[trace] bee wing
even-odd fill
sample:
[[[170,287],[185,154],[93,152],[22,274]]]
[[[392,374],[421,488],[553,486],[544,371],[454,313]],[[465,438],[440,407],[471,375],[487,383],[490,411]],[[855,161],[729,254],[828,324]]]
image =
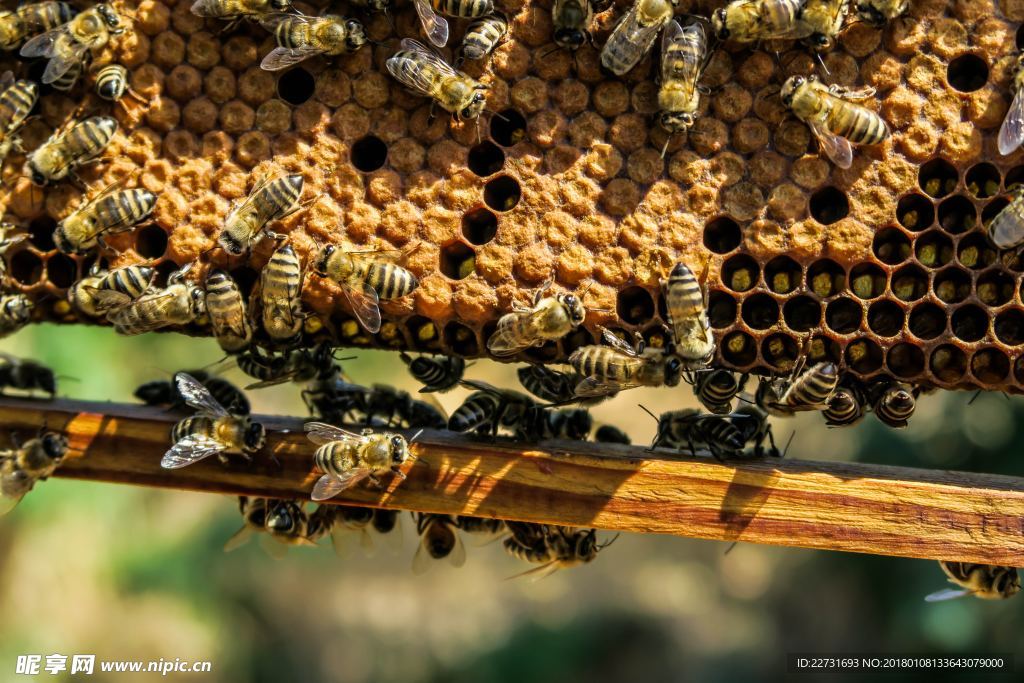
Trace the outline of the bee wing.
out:
[[[340,428],[334,425],[322,422],[313,421],[305,423],[304,428],[308,438],[314,443],[318,445],[322,445],[338,441],[363,440],[363,436]]]
[[[638,384],[616,382],[616,383],[605,382],[596,377],[592,376],[584,379],[575,387],[574,392],[577,397],[591,397],[604,396],[639,386]]]
[[[364,283],[361,289],[345,286],[342,289],[350,305],[351,311],[367,331],[374,334],[380,331],[381,319],[378,294],[373,288]]]
[[[132,300],[128,295],[118,291],[113,290],[101,289],[86,285],[82,288],[88,291],[93,300],[94,307],[97,311],[106,312],[109,314],[130,304]]]
[[[36,36],[27,41],[20,49],[20,55],[24,57],[52,57],[58,38],[65,33],[63,26],[58,28]]]
[[[848,140],[831,132],[822,124],[815,122],[808,125],[826,154],[839,168],[848,169],[852,164],[852,146]]]
[[[122,306],[107,313],[107,319],[117,327],[117,331],[122,334],[129,334],[129,331],[122,327],[123,324],[131,324],[130,335],[140,334],[164,327],[163,315],[157,314],[150,316],[146,322],[139,320],[131,320],[129,314],[133,307],[145,303],[159,309],[164,307],[178,296],[173,292],[163,291],[141,297],[131,305]]]
[[[20,502],[24,496],[12,497],[0,496],[0,517],[10,513]]]
[[[324,474],[316,483],[311,493],[311,499],[318,502],[329,499],[337,495],[346,489],[354,485],[370,474],[370,469],[360,468],[345,473],[339,476]]]
[[[616,26],[610,38],[609,43],[615,38],[622,57],[622,62],[629,65],[630,69],[642,60],[653,45],[663,24],[657,22],[647,25],[640,22],[637,8],[640,3],[635,3]],[[616,74],[623,75],[625,71]]]
[[[293,48],[277,47],[265,56],[261,63],[261,69],[268,71],[276,71],[284,69],[294,65],[314,56],[321,54],[323,50],[310,46],[302,46]]]
[[[434,89],[434,78],[458,76],[455,69],[434,52],[415,40],[406,38],[402,40],[401,46],[403,50],[416,52],[421,60],[431,65],[432,69],[426,69],[419,63],[405,57],[393,56],[387,60],[386,65],[393,77],[405,86],[426,96],[431,97]]]
[[[488,350],[496,356],[510,356],[530,346],[530,341],[515,337],[515,327],[519,314],[511,313],[504,316],[499,320],[496,331],[489,339],[487,343]]]
[[[260,544],[264,551],[272,558],[276,560],[284,559],[287,555],[288,546],[277,538],[268,534],[261,537]]]
[[[452,532],[455,538],[455,544],[451,552],[448,556],[448,561],[453,567],[458,568],[464,566],[466,559],[466,551],[459,532],[453,528]]]
[[[225,446],[219,442],[201,435],[187,435],[180,440],[166,452],[161,461],[161,467],[168,469],[178,469],[195,463],[225,450]]]
[[[449,35],[449,30],[447,21],[434,11],[428,0],[415,0],[414,4],[423,29],[429,41],[438,47],[444,47],[448,41]]]
[[[266,388],[279,385],[287,382],[291,380],[295,373],[293,372],[288,372],[274,378],[249,384],[243,388],[247,391]]]
[[[973,591],[962,589],[947,588],[927,595],[924,599],[927,602],[937,602],[950,600],[970,595]]]
[[[601,327],[602,335],[603,339],[611,346],[617,350],[629,356],[633,357],[637,356],[636,350],[612,332],[606,328]]]
[[[225,417],[230,413],[214,398],[206,387],[192,376],[184,372],[178,372],[175,376],[175,382],[179,392],[189,406],[200,412],[215,417]]]
[[[82,63],[88,49],[85,44],[75,41],[66,46],[52,56],[41,79],[43,84],[49,84],[55,82],[71,69]]]
[[[224,547],[224,552],[231,552],[241,547],[247,543],[254,532],[253,528],[250,525],[246,524],[229,538]]]
[[[412,570],[414,575],[421,575],[427,572],[432,565],[432,558],[430,554],[426,549],[426,540],[424,536],[418,545],[416,552],[413,559]]]
[[[998,148],[1001,155],[1008,155],[1017,149],[1024,141],[1024,88],[1020,88],[1015,94],[1005,118],[1001,126],[998,137]]]

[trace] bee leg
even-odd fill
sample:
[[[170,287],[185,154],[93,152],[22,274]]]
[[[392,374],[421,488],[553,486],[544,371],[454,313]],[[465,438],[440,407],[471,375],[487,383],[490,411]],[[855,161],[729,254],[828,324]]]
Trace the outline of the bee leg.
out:
[[[428,126],[431,125],[436,117],[436,101],[432,100],[429,113],[427,122]]]

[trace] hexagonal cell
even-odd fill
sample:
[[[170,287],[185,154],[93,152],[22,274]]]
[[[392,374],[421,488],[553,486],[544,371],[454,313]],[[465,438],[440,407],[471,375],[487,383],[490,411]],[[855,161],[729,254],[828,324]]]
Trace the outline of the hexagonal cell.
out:
[[[48,215],[42,215],[34,219],[29,223],[27,231],[29,235],[29,242],[41,252],[46,252],[55,249],[55,244],[53,240],[53,233],[58,223]]]
[[[898,343],[889,350],[887,361],[888,368],[898,377],[907,379],[916,377],[924,371],[925,365],[925,359],[923,351],[917,346],[907,343]]]
[[[916,305],[911,309],[908,320],[908,328],[910,332],[919,338],[925,340],[934,339],[944,332],[946,327],[946,312],[942,307],[930,302],[926,302]]]
[[[897,220],[903,227],[911,231],[920,231],[932,225],[935,218],[935,208],[931,200],[920,194],[913,193],[902,197],[897,206]]]
[[[971,280],[969,274],[955,267],[951,267],[938,272],[934,278],[934,291],[937,297],[944,302],[949,304],[961,302],[969,296],[971,291]]]
[[[443,246],[440,251],[439,264],[439,269],[445,276],[454,280],[463,279],[474,273],[475,267],[475,252],[467,245],[459,240]]]
[[[628,323],[637,325],[646,324],[653,318],[655,309],[654,301],[647,289],[637,286],[632,286],[619,291],[617,298],[617,311],[619,318]]]
[[[844,269],[837,263],[829,259],[821,259],[811,264],[807,271],[806,280],[806,287],[820,297],[826,298],[843,290],[846,286],[846,278]]]
[[[490,124],[490,131],[492,140],[501,146],[510,147],[525,139],[527,131],[526,121],[522,114],[514,109],[505,109],[492,116]]]
[[[742,368],[750,365],[756,361],[757,348],[753,337],[743,332],[735,331],[724,337],[719,347],[720,352],[724,360],[731,365]]]
[[[977,213],[974,205],[966,196],[956,195],[943,201],[938,208],[938,221],[943,230],[951,234],[960,234],[972,229],[977,223]]]
[[[1004,181],[1004,186],[1007,191],[1013,191],[1018,186],[1024,183],[1024,166],[1017,166],[1010,169],[1006,174]]]
[[[994,329],[996,336],[1001,342],[1010,346],[1015,346],[1024,344],[1024,312],[1017,309],[1009,309],[998,314],[994,323]]]
[[[967,304],[954,311],[951,320],[951,329],[954,336],[959,339],[966,342],[975,342],[983,339],[988,331],[989,319],[985,311],[979,305]]]
[[[930,230],[917,237],[914,242],[915,257],[926,267],[933,268],[944,266],[952,260],[954,255],[953,242],[947,235],[938,230]]]
[[[365,173],[373,172],[384,166],[387,158],[388,149],[386,144],[379,137],[372,135],[367,135],[354,142],[351,149],[351,160],[356,169]]]
[[[552,341],[548,341],[540,346],[527,348],[523,353],[528,360],[538,363],[550,363],[558,357],[559,351],[558,344]]]
[[[962,350],[951,344],[945,344],[936,348],[929,359],[929,366],[932,373],[941,381],[952,384],[960,381],[966,372],[967,364],[966,356]]]
[[[468,327],[457,322],[452,321],[447,324],[444,329],[444,338],[447,345],[451,352],[458,355],[467,356],[474,356],[478,354],[480,350],[480,345],[474,331]]]
[[[990,270],[982,274],[977,281],[975,288],[978,298],[987,305],[995,307],[1005,304],[1013,298],[1015,287],[1015,280],[1010,274],[1002,270]]]
[[[859,302],[847,297],[840,297],[829,303],[825,312],[825,319],[827,327],[838,334],[848,334],[854,332],[860,328],[863,320],[864,312],[863,305]]]
[[[828,362],[840,363],[842,358],[842,351],[840,345],[835,341],[826,337],[820,337],[816,336],[811,339],[806,348],[806,352],[807,358],[809,363]]]
[[[975,165],[969,169],[965,177],[967,190],[976,198],[981,199],[992,197],[999,193],[1001,179],[998,169],[991,163],[984,162]]]
[[[829,186],[818,190],[811,196],[809,204],[811,216],[821,224],[828,225],[836,222],[849,215],[849,202],[845,193],[835,187]]]
[[[738,254],[729,258],[722,266],[721,281],[730,289],[737,292],[744,292],[749,290],[757,284],[759,273],[759,267],[756,261],[750,256],[746,254]]]
[[[862,299],[872,299],[882,295],[885,289],[886,283],[886,276],[884,271],[874,263],[866,262],[857,265],[852,268],[850,274],[850,288],[854,295]]]
[[[876,372],[882,367],[883,355],[881,347],[876,343],[868,339],[858,339],[848,344],[844,354],[847,367],[854,372],[862,375],[866,375]]]
[[[959,179],[958,173],[955,167],[944,159],[936,158],[921,166],[919,172],[919,187],[930,197],[939,198],[944,197],[955,190]]]
[[[414,348],[418,350],[433,351],[440,349],[440,341],[438,331],[434,322],[423,316],[417,315],[413,315],[406,320],[405,325]]]
[[[795,365],[800,353],[800,346],[794,338],[786,334],[776,333],[765,338],[761,345],[762,355],[765,362],[782,371],[788,371]]]
[[[988,384],[1000,384],[1009,376],[1010,364],[1008,357],[1000,350],[992,348],[986,348],[975,353],[971,359],[970,365],[972,374],[980,382]]]
[[[562,338],[561,343],[563,353],[566,357],[579,348],[597,343],[597,342],[588,330],[582,326],[575,329],[574,331]]]
[[[819,326],[821,322],[822,310],[821,304],[810,296],[801,295],[788,300],[783,307],[783,317],[787,326],[795,332],[805,332]]]
[[[802,278],[800,265],[794,260],[787,256],[778,256],[770,261],[765,267],[764,276],[765,283],[772,292],[779,294],[788,294],[799,286]]]
[[[315,79],[308,71],[301,67],[296,67],[284,73],[278,78],[277,87],[278,96],[283,100],[293,105],[299,105],[309,100],[315,91]]]
[[[1009,199],[1005,197],[997,197],[984,206],[981,213],[981,221],[983,226],[987,229],[992,220],[1009,204]]]
[[[742,232],[738,223],[726,216],[722,216],[711,221],[706,225],[703,234],[703,243],[712,253],[725,254],[735,249],[740,245],[742,238]]]
[[[752,328],[760,330],[769,329],[778,323],[780,313],[778,304],[770,295],[759,293],[746,298],[743,302],[741,310],[742,319]]]
[[[669,334],[663,325],[659,323],[655,323],[641,332],[641,336],[645,341],[646,348],[659,349],[666,349],[670,344],[670,339]]]
[[[515,207],[521,199],[521,189],[518,181],[510,176],[504,175],[492,179],[487,182],[483,191],[484,202],[492,209],[498,212],[506,212]]]
[[[877,232],[873,241],[872,250],[876,257],[885,264],[895,265],[905,260],[910,256],[911,250],[910,240],[902,230],[890,226]]]
[[[69,288],[76,281],[78,268],[77,263],[70,257],[61,253],[52,254],[47,260],[46,265],[46,278],[49,283],[54,286],[61,289]]]
[[[145,259],[154,259],[162,257],[167,249],[168,237],[167,232],[162,228],[157,225],[150,225],[136,231],[135,236],[136,240],[135,245],[136,252]]]
[[[27,249],[23,249],[9,257],[9,273],[10,277],[19,283],[28,286],[39,282],[43,275],[43,260],[35,253]]]
[[[988,80],[989,74],[988,65],[982,57],[971,53],[967,53],[959,56],[950,61],[947,68],[947,81],[955,89],[961,92],[973,92],[983,87]]]
[[[709,321],[712,327],[716,329],[721,329],[730,326],[735,322],[737,313],[737,300],[727,293],[720,290],[714,290],[709,293],[708,310]]]
[[[168,278],[178,270],[177,264],[170,260],[165,260],[156,265],[154,274],[153,283],[154,287],[166,287]]]
[[[493,240],[498,229],[498,218],[493,212],[484,207],[479,207],[464,214],[462,221],[462,233],[468,242],[475,245],[483,245]]]
[[[905,321],[903,309],[895,303],[889,300],[880,300],[870,305],[867,315],[868,326],[874,333],[882,337],[893,337],[900,333]]]
[[[392,321],[383,321],[379,331],[374,337],[383,347],[397,349],[406,347],[406,343],[401,329],[398,324]]]
[[[998,253],[984,234],[976,232],[965,236],[959,243],[957,250],[957,260],[964,266],[973,270],[979,270],[987,267],[997,261]]]
[[[486,177],[492,175],[501,170],[505,162],[505,153],[500,147],[490,141],[484,141],[471,148],[468,154],[467,164],[470,170],[479,177]]]
[[[899,299],[905,301],[914,301],[924,296],[928,289],[928,274],[917,265],[909,264],[895,271],[892,276],[891,289],[894,295]]]

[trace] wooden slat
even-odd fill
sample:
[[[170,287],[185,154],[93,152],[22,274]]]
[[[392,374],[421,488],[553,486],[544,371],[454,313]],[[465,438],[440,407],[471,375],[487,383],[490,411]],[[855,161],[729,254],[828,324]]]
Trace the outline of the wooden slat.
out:
[[[708,458],[653,459],[643,448],[560,441],[524,448],[506,442],[486,443],[442,432],[425,432],[412,448],[419,459],[408,471],[408,480],[387,479],[383,491],[362,484],[335,501],[428,512],[455,513],[556,524],[899,556],[1024,566],[1024,479],[1010,477],[860,464],[771,459],[720,464]],[[40,402],[0,400],[0,426],[27,432],[43,427],[67,432],[72,449],[57,476],[216,493],[306,498],[318,475],[312,464],[313,445],[303,436],[301,419],[260,417],[270,432],[267,447],[250,465],[239,459],[225,466],[214,458],[180,470],[161,470],[159,460],[169,445],[168,430],[178,416],[156,409],[114,404],[64,401]]]

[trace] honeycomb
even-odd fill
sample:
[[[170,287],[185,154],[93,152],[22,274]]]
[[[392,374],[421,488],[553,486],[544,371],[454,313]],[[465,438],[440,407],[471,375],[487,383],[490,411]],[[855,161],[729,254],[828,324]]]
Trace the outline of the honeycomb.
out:
[[[134,30],[114,40],[94,61],[128,66],[132,87],[144,100],[113,107],[122,128],[99,162],[80,174],[93,188],[126,178],[160,195],[151,224],[110,238],[109,266],[149,261],[163,277],[212,248],[224,215],[263,175],[302,173],[311,205],[277,225],[305,259],[322,243],[406,251],[404,263],[422,282],[413,296],[382,304],[385,322],[376,336],[360,331],[335,284],[310,274],[303,300],[316,317],[306,342],[328,334],[341,345],[437,350],[469,357],[481,355],[498,318],[545,283],[584,294],[589,311],[585,325],[565,339],[523,354],[536,361],[556,361],[597,338],[597,325],[643,333],[653,344],[662,342],[664,313],[658,282],[679,259],[706,278],[720,365],[745,371],[784,372],[801,353],[834,360],[861,380],[883,375],[946,388],[1024,389],[1024,302],[1021,291],[1024,261],[993,250],[982,227],[1006,202],[1007,189],[1024,178],[1024,152],[999,157],[994,138],[1010,101],[1009,88],[1024,0],[914,0],[909,15],[880,31],[852,22],[821,66],[799,45],[719,46],[704,73],[701,116],[690,132],[668,140],[656,121],[655,53],[620,80],[601,73],[597,48],[552,52],[550,1],[496,0],[510,20],[510,35],[489,59],[464,64],[464,71],[490,85],[487,113],[477,122],[430,118],[430,101],[404,91],[383,69],[401,37],[418,34],[412,3],[399,0],[392,16],[361,14],[373,43],[347,57],[309,60],[282,74],[262,71],[258,61],[274,47],[271,35],[249,22],[223,33],[224,24],[191,15],[191,0],[126,3],[135,18]],[[74,322],[58,297],[92,263],[55,252],[50,231],[82,198],[69,182],[40,191],[21,175],[24,156],[13,152],[2,168],[4,218],[24,227],[31,238],[6,253],[14,288],[38,297],[43,317]],[[776,93],[786,76],[818,72],[829,83],[874,86],[875,105],[894,130],[891,140],[877,148],[857,148],[852,169],[840,170],[821,157],[807,127],[787,113]],[[44,88],[37,116],[24,130],[25,149],[32,149],[68,117],[106,112],[87,79],[68,95]],[[267,239],[247,258],[229,261],[218,251],[208,257],[249,289],[275,245]],[[595,42],[600,47],[628,3],[622,0],[595,19]],[[43,65],[22,63],[8,53],[0,66],[38,78]],[[721,2],[682,2],[676,12],[709,15]],[[457,47],[466,22],[455,20],[446,58]],[[326,3],[295,4],[303,12],[316,15]]]

